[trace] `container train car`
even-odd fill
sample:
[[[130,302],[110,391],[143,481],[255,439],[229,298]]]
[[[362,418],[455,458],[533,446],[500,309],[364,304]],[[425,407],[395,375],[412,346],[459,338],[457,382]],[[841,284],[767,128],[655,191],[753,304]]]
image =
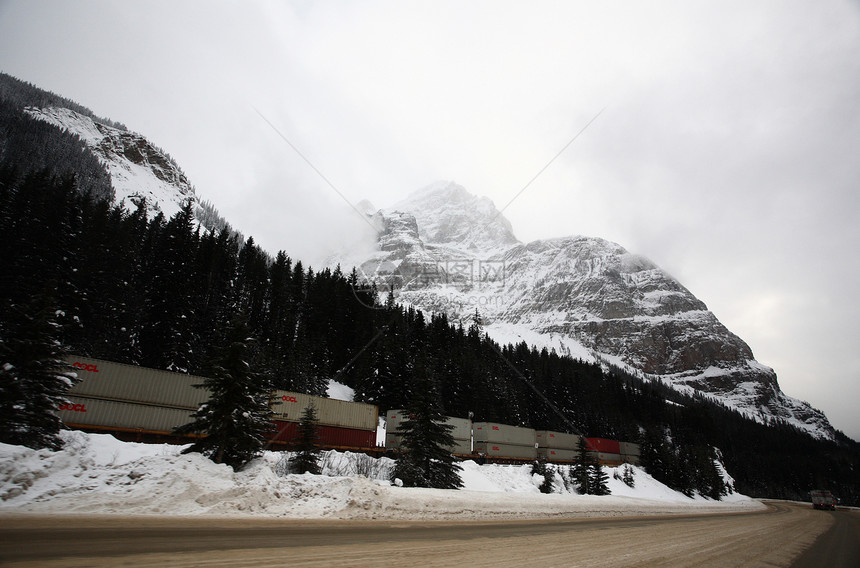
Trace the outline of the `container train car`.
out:
[[[201,386],[205,379],[201,377],[71,355],[67,360],[76,370],[81,381],[72,386],[67,396],[69,402],[58,409],[59,416],[68,427],[94,432],[111,433],[121,440],[186,443],[194,437],[174,435],[173,429],[190,422],[192,413],[210,397],[208,391]],[[298,437],[298,427],[302,413],[307,406],[314,405],[317,411],[320,448],[356,451],[371,453],[399,452],[403,440],[396,430],[408,416],[404,410],[394,409],[386,413],[387,430],[384,449],[376,446],[378,408],[373,405],[338,400],[281,390],[273,391],[272,416],[273,427],[269,436],[271,449],[289,449]],[[487,461],[511,463],[529,462],[539,458],[558,463],[572,462],[578,458],[580,435],[535,429],[490,422],[474,422],[469,418],[446,417],[445,423],[453,427],[451,453],[462,459],[480,458]],[[640,449],[637,444],[599,438],[585,438],[587,449],[591,457],[607,465],[639,464]]]
[[[448,448],[455,456],[466,458],[472,455],[472,421],[467,418],[446,417],[445,424],[452,426],[451,434],[454,441],[453,445]],[[386,424],[386,431],[385,444],[386,450],[396,452],[401,450],[402,436],[397,433],[400,426],[408,415],[405,410],[395,409],[387,412],[385,416]]]
[[[533,429],[491,422],[473,422],[467,418],[445,417],[445,423],[454,426],[452,433],[454,444],[448,448],[455,456],[465,459],[479,458],[487,461],[512,463],[525,462],[541,459],[555,463],[572,463],[579,458],[580,435],[575,434]],[[605,465],[617,466],[626,463],[639,466],[641,452],[638,444],[598,438],[584,438],[588,455]],[[396,431],[408,414],[404,409],[397,409],[386,412],[386,450],[397,453],[401,448],[402,438]]]
[[[128,441],[172,442],[184,443],[195,436],[177,436],[172,429],[192,421],[191,414],[209,398],[209,392],[201,386],[205,378],[82,357],[74,356],[67,359],[82,380],[72,387],[67,396],[69,402],[58,409],[59,416],[68,427],[87,431],[109,433]],[[302,412],[310,404],[317,410],[319,443],[322,448],[362,451],[375,451],[379,409],[374,405],[354,403],[276,389],[273,393],[272,424],[268,442],[272,448],[287,449],[296,438]]]

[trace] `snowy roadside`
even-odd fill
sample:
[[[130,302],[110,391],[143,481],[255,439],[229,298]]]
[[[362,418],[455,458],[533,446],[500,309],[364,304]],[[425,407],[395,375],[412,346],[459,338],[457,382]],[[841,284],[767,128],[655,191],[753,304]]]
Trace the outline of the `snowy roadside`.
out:
[[[56,452],[0,444],[0,513],[163,515],[270,517],[306,519],[456,519],[460,520],[635,515],[749,511],[765,509],[760,502],[734,493],[721,502],[687,497],[660,484],[639,468],[634,468],[635,489],[612,477],[614,468],[607,468],[612,496],[584,496],[568,493],[559,482],[556,489],[565,493],[541,494],[528,466],[478,465],[471,461],[463,462],[464,490],[454,491],[393,487],[385,480],[391,460],[370,460],[358,454],[327,453],[326,471],[329,475],[277,475],[282,454],[270,451],[237,474],[229,466],[217,465],[197,454],[180,455],[180,446],[124,443],[108,436],[65,431],[66,448]]]

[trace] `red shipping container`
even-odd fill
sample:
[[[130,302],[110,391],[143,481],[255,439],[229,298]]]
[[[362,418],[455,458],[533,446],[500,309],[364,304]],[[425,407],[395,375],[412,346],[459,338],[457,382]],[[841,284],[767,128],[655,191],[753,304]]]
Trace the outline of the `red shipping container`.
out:
[[[353,449],[361,449],[376,448],[376,431],[354,429],[331,426],[317,425],[317,431],[319,436],[318,445],[322,448]],[[299,422],[274,421],[275,429],[270,438],[275,441],[286,442],[290,444],[297,442],[299,435]]]
[[[614,440],[598,438],[586,438],[588,449],[604,453],[620,454],[620,445],[618,441]]]

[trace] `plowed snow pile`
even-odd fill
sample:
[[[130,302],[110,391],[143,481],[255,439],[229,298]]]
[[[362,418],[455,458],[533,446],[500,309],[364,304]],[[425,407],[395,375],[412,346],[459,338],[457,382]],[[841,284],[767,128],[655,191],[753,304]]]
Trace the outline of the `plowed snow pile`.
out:
[[[64,432],[65,448],[55,452],[0,444],[0,513],[40,513],[253,516],[306,518],[473,519],[678,513],[700,511],[746,511],[764,508],[758,501],[733,493],[720,502],[687,497],[662,485],[638,468],[634,468],[635,489],[612,477],[614,468],[607,468],[612,496],[580,496],[567,491],[558,476],[555,494],[544,495],[537,490],[541,480],[531,475],[529,466],[478,465],[471,461],[463,462],[464,490],[455,491],[394,487],[386,480],[393,462],[387,459],[374,460],[362,455],[332,452],[324,453],[324,476],[279,474],[283,469],[283,453],[268,452],[237,474],[229,466],[215,464],[198,454],[181,455],[181,446],[123,443],[107,435]]]

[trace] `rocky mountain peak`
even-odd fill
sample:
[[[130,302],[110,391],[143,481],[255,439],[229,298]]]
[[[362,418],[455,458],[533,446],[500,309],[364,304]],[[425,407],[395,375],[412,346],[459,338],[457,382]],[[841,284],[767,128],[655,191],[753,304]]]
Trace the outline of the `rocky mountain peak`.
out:
[[[519,242],[514,235],[510,222],[504,217],[489,198],[475,196],[454,182],[442,181],[430,185],[412,194],[404,200],[394,205],[390,210],[408,213],[415,217],[421,238],[426,244],[454,246],[458,248],[476,251],[490,250],[510,246]]]
[[[367,275],[384,274],[388,283],[395,276],[398,300],[427,311],[444,312],[450,320],[467,323],[478,307],[487,333],[502,343],[523,341],[588,360],[615,365],[650,379],[662,381],[686,393],[700,393],[763,421],[781,419],[818,437],[833,439],[835,431],[821,412],[780,392],[775,371],[755,361],[751,348],[718,320],[705,304],[651,260],[629,252],[621,245],[596,237],[574,236],[521,243],[514,237],[512,227],[489,199],[476,197],[454,182],[437,182],[411,195],[391,208],[380,210],[372,216],[379,229],[377,254],[358,263]]]

